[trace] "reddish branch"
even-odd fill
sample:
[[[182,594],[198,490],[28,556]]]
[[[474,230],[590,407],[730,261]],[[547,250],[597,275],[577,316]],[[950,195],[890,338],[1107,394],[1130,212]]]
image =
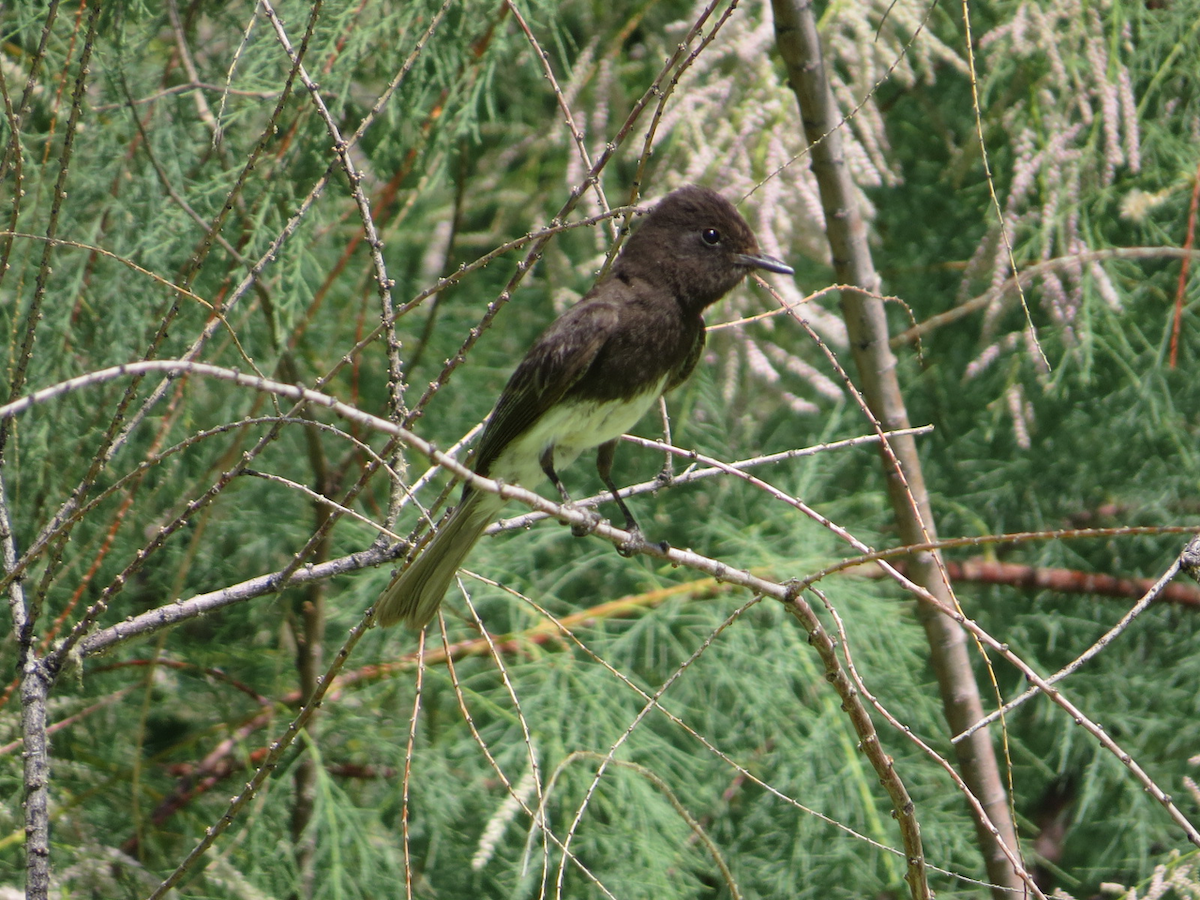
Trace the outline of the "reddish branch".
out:
[[[1190,256],[1183,256],[1177,288],[1175,308],[1170,347],[1170,366],[1173,370],[1177,364],[1178,344],[1186,289],[1190,265]],[[1186,237],[1183,250],[1193,250],[1195,239],[1195,227],[1200,199],[1200,166],[1198,166],[1195,177],[1189,210]]]
[[[1152,579],[1127,578],[1060,568],[1046,568],[977,559],[960,562],[946,561],[945,566],[953,581],[998,584],[1031,589],[1048,590],[1071,594],[1091,594],[1114,597],[1138,598],[1144,595],[1156,581]],[[1200,607],[1200,587],[1178,581],[1165,586],[1158,600],[1192,606]],[[861,569],[864,574],[879,575],[878,567],[866,566]],[[906,574],[906,563],[897,560],[895,567]]]

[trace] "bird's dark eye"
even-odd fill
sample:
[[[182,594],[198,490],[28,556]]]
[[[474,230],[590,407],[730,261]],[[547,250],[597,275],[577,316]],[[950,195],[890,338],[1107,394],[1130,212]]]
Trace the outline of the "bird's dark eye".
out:
[[[707,245],[714,246],[721,242],[721,234],[715,229],[711,228],[707,228],[702,231],[702,238]]]

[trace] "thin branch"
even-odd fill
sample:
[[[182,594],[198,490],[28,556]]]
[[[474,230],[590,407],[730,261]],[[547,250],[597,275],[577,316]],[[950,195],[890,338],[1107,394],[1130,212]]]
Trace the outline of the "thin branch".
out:
[[[1170,341],[1169,364],[1172,369],[1177,367],[1179,339],[1190,266],[1192,255],[1183,256],[1178,278]],[[1185,239],[1182,250],[1194,252],[1197,216],[1200,209],[1200,164],[1193,176],[1192,192],[1189,207]]]
[[[166,97],[196,91],[207,91],[262,100],[270,100],[278,97],[280,92],[276,90],[268,91],[260,91],[232,89],[225,85],[218,85],[198,81],[170,86],[143,97],[131,98],[121,102],[95,105],[90,108],[94,112],[109,112],[132,105],[141,105],[153,103]]]
[[[811,4],[794,0],[773,0],[777,43],[797,99],[818,187],[837,280],[859,288],[842,292],[842,312],[871,423],[885,429],[905,428],[910,424],[897,373],[895,354],[890,351],[887,319],[883,303],[874,297],[879,281],[870,252],[867,230],[843,155],[839,116],[827,74],[821,41]],[[999,838],[979,820],[976,831],[996,900],[1007,890],[1020,891],[1023,885],[998,843],[1018,849],[1017,835],[996,756],[987,734],[981,731],[972,742],[956,746],[958,761],[974,795],[985,799],[989,820],[1000,828]],[[955,733],[982,716],[983,708],[962,629],[924,604],[918,604],[949,727]],[[888,492],[901,543],[908,545],[937,540],[935,521],[915,442],[910,436],[882,443]],[[913,555],[913,584],[920,599],[937,597],[937,609],[954,606],[953,593],[937,552]],[[910,891],[921,887],[910,882]]]
[[[977,816],[991,831],[1016,872],[1032,895],[1043,900],[1047,899],[1023,865],[1017,853],[1002,841],[998,828],[991,821],[984,806],[950,763],[882,705],[865,684],[854,666],[850,645],[842,620],[836,609],[821,591],[813,589],[835,621],[847,671],[857,688],[894,729],[906,737],[941,768],[945,771],[967,800]]]
[[[691,449],[677,447],[664,440],[653,440],[626,434],[621,440],[649,449],[664,451],[668,458],[680,458],[706,464],[701,468],[691,467],[666,481],[658,477],[649,481],[621,488],[618,492],[622,499],[674,488],[725,474],[810,456],[820,453],[876,443],[902,434],[925,435],[932,433],[934,426],[920,426],[881,435],[867,435],[753,457],[729,463],[715,461],[708,463],[709,458]],[[530,512],[494,523],[485,530],[485,534],[524,529],[537,522],[550,517],[540,512]],[[576,506],[593,508],[611,499],[611,493],[606,491],[574,501]]]
[[[1162,592],[1180,570],[1182,560],[1178,556],[1158,580],[1118,622],[1080,655],[1058,671],[1044,680],[1047,685],[1054,684],[1076,671],[1106,647],[1128,628],[1131,622],[1159,598]],[[951,739],[954,744],[968,737],[976,731],[1001,718],[1039,693],[1041,689],[1034,687],[1027,690]]]
[[[1185,261],[1200,257],[1200,250],[1167,246],[1157,247],[1125,247],[1094,250],[1058,257],[1025,267],[999,285],[944,312],[932,316],[891,338],[892,348],[917,341],[936,330],[974,313],[983,310],[1017,290],[1018,286],[1030,284],[1040,276],[1061,269],[1072,269],[1083,264],[1111,259],[1140,259],[1179,258]]]
[[[303,64],[302,58],[292,46],[283,25],[270,0],[258,0],[265,11],[280,43],[309,94],[330,136],[339,165],[347,177],[352,197],[358,210],[370,255],[382,308],[382,317],[388,321],[393,313],[392,291],[393,281],[389,276],[383,254],[383,242],[376,229],[369,202],[361,188],[362,175],[357,171],[350,154],[350,144],[344,137],[320,94],[318,86],[310,77]],[[388,329],[386,343],[389,366],[389,390],[393,410],[399,416],[404,414],[403,394],[405,381],[400,354],[400,343],[393,330]]]
[[[335,414],[369,428],[394,435],[453,474],[470,483],[475,490],[490,492],[552,514],[563,523],[592,526],[591,512],[553,503],[530,491],[482,477],[416,435],[391,422],[363,412],[326,394],[205,364],[158,360],[117,366],[57,384],[0,407],[0,419],[11,418],[51,398],[108,380],[150,373],[190,373],[221,380],[330,409]],[[1120,760],[1184,829],[1189,839],[1200,846],[1200,834],[1132,758],[1053,686],[1044,684],[1044,680],[1008,648],[951,604],[947,604],[882,560],[878,561],[896,582],[947,618],[965,628],[982,643],[1008,660]],[[755,594],[790,603],[796,602],[796,586],[780,584],[690,551],[648,546],[644,554],[703,572],[721,581],[738,584]],[[627,544],[632,536],[624,531],[600,522],[592,533],[617,545]],[[65,643],[46,659],[59,667],[74,645]],[[863,552],[870,552],[868,548],[848,535],[854,545]],[[155,612],[164,617],[170,614],[166,608]],[[83,643],[80,649],[93,647],[92,643]]]
[[[549,53],[542,48],[535,35],[513,0],[504,0],[505,6],[512,14],[530,44],[535,56],[540,61],[544,76],[550,84],[563,117],[582,163],[587,170],[594,166],[585,144],[583,132],[576,123],[569,105],[555,76],[549,60]],[[599,180],[595,180],[594,186],[601,208],[608,209],[609,205]]]
[[[985,136],[975,56],[975,41],[972,33],[970,8],[968,0],[961,0],[962,19],[965,33],[963,42],[966,52],[976,135],[981,154],[985,179],[1000,235],[1011,271],[1019,271],[1015,258],[1005,216],[998,197]],[[1015,286],[1024,314],[1027,332],[1046,369],[1051,369],[1050,364],[1040,344],[1023,288],[1018,278]]]

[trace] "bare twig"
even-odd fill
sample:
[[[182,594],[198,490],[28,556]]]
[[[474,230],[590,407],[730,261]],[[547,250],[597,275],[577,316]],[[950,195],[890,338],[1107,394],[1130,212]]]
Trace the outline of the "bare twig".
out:
[[[1160,247],[1122,247],[1091,250],[1059,257],[1027,266],[997,286],[944,312],[929,317],[890,339],[893,348],[917,341],[939,328],[986,308],[1016,291],[1019,285],[1027,285],[1048,272],[1077,267],[1083,264],[1111,259],[1143,259],[1178,258],[1185,261],[1200,257],[1200,250],[1164,246]]]
[[[965,797],[979,819],[999,837],[996,827],[990,820],[985,808],[953,766],[880,703],[860,677],[854,665],[850,646],[842,620],[836,609],[821,591],[814,589],[836,623],[840,643],[848,672],[858,690],[867,698],[869,703],[900,733],[907,738],[944,770]],[[1010,863],[1021,878],[1032,896],[1045,900],[1045,896],[1023,865],[1018,855],[1001,841],[999,846],[1005,851]]]
[[[1052,685],[1079,669],[1126,630],[1131,622],[1157,600],[1164,589],[1180,570],[1182,561],[1177,557],[1158,580],[1118,622],[1081,654],[1057,672],[1044,679],[1046,685]],[[956,743],[967,738],[976,731],[1001,718],[1039,693],[1041,688],[1034,687],[1027,690],[952,738],[952,742]]]
[[[975,57],[975,40],[972,33],[970,8],[967,0],[961,0],[962,19],[965,33],[963,44],[966,52],[974,118],[985,178],[999,233],[1012,272],[1018,271],[1006,220],[997,192],[991,168],[990,158],[985,137]],[[1014,284],[1024,314],[1027,332],[1046,369],[1050,369],[1050,363],[1041,347],[1021,283],[1019,279]]]
[[[805,134],[811,149],[812,168],[819,184],[836,279],[861,289],[842,292],[843,314],[863,393],[878,426],[890,430],[910,426],[896,372],[896,360],[889,347],[884,304],[870,293],[879,290],[866,233],[842,153],[840,122],[825,69],[821,43],[811,4],[787,0],[773,0],[778,45],[799,103]],[[1021,890],[1021,882],[996,840],[1015,850],[1018,844],[994,750],[986,733],[980,732],[972,744],[957,746],[959,763],[974,794],[984,800],[989,819],[999,827],[999,838],[979,821],[978,834],[990,879],[1003,890]],[[955,733],[982,716],[982,705],[961,629],[922,603],[921,612],[948,722]],[[936,540],[934,520],[914,439],[908,436],[884,443],[884,467],[892,508],[903,544],[913,544]],[[938,607],[953,606],[953,596],[936,552],[913,556],[914,579],[924,592],[939,599]],[[914,893],[921,887],[910,882]]]

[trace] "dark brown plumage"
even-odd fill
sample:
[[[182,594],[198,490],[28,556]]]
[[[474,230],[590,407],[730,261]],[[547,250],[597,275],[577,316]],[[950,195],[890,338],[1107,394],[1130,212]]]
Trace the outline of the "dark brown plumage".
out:
[[[531,488],[544,473],[555,485],[566,503],[570,500],[557,473],[585,450],[598,448],[597,469],[625,515],[627,529],[640,541],[640,532],[611,479],[610,470],[617,441],[663,393],[686,379],[700,358],[705,338],[702,312],[757,268],[791,275],[792,270],[781,261],[761,255],[751,228],[729,202],[711,190],[690,185],[670,193],[647,214],[618,257],[608,275],[542,333],[512,375],[489,418],[473,464],[476,473]],[[459,567],[485,527],[496,518],[506,502],[493,494],[476,492],[466,485],[457,508],[418,556],[392,580],[377,604],[377,619],[384,627],[402,619],[418,630],[431,619]]]

